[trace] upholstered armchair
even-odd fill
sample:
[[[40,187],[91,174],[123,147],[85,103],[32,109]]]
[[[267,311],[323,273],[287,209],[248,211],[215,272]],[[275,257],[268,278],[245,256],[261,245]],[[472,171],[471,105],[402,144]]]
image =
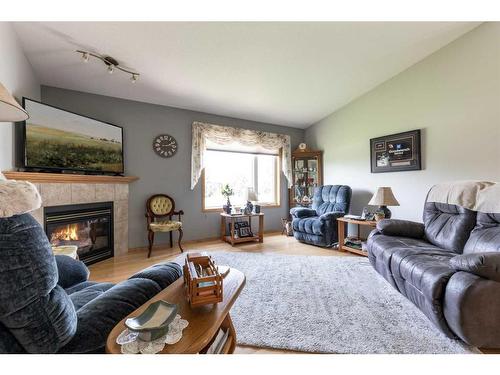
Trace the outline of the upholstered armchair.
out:
[[[177,230],[179,232],[178,243],[179,249],[183,252],[181,242],[183,235],[181,216],[185,213],[181,210],[179,211],[175,211],[175,203],[173,199],[167,195],[163,194],[155,194],[148,199],[146,203],[146,213],[148,236],[149,245],[148,258],[151,256],[156,231],[157,232],[168,232],[170,237],[170,247],[173,247],[173,237],[172,232]],[[173,215],[177,215],[178,220],[173,220]]]
[[[326,185],[315,188],[312,206],[311,208],[297,207],[292,208],[290,212],[293,218],[292,223],[295,238],[299,241],[324,247],[331,247],[338,241],[337,222],[337,218],[345,215],[349,210],[352,192],[350,186],[340,185]]]
[[[0,353],[104,353],[107,336],[116,324],[176,280],[182,275],[181,267],[175,263],[163,263],[148,268],[117,284],[88,281],[89,271],[83,263],[64,255],[55,256],[42,226],[28,213],[40,207],[40,197],[34,185],[21,181],[0,181]]]

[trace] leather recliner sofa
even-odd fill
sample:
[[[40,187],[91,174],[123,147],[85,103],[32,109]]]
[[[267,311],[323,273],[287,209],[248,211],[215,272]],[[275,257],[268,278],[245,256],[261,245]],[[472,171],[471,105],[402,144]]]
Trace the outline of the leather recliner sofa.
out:
[[[458,184],[464,191],[457,190],[457,186],[434,187],[435,191],[446,192],[442,195],[445,199],[430,199],[434,194],[429,193],[424,208],[423,223],[400,220],[382,220],[377,225],[377,229],[370,234],[367,245],[370,263],[391,285],[410,300],[444,333],[449,337],[458,337],[470,345],[485,348],[500,348],[500,212],[499,185],[488,184]],[[488,212],[481,212],[481,205],[477,201],[485,201],[482,197],[486,189],[496,202],[487,207]],[[470,209],[457,204],[456,200],[467,201]]]

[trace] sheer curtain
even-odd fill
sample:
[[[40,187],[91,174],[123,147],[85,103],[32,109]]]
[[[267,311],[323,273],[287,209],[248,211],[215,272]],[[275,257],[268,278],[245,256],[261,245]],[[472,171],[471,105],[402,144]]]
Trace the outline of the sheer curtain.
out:
[[[291,140],[289,135],[265,132],[261,131],[237,128],[198,122],[193,122],[192,127],[192,146],[191,169],[191,189],[193,190],[198,182],[204,167],[204,155],[207,149],[207,143],[222,145],[232,145],[236,143],[246,148],[250,147],[259,148],[275,152],[281,151],[282,162],[281,163],[283,172],[288,181],[288,186],[291,187]]]

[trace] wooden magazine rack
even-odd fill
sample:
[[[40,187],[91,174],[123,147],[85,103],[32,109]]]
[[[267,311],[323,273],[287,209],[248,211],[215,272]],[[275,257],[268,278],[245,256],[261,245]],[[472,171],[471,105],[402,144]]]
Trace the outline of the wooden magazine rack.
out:
[[[186,297],[189,302],[191,307],[222,302],[223,298],[223,278],[219,272],[212,258],[204,253],[191,253],[186,255],[185,264],[183,268],[184,272],[184,280]]]

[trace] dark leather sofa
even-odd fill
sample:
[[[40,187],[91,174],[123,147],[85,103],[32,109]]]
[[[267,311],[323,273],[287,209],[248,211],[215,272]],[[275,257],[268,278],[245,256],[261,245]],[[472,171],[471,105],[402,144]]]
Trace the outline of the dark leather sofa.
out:
[[[350,186],[340,185],[326,185],[315,188],[313,199],[312,208],[299,207],[295,207],[290,210],[292,218],[292,225],[295,238],[299,241],[323,247],[331,247],[338,241],[337,222],[337,217],[343,217],[349,210],[352,192]]]
[[[396,289],[410,300],[444,333],[450,337],[458,337],[470,345],[485,348],[500,348],[500,213],[477,212],[454,204],[427,201],[424,208],[423,223],[400,220],[382,220],[377,225],[377,229],[370,234],[367,245],[370,262],[375,269],[379,273]]]

